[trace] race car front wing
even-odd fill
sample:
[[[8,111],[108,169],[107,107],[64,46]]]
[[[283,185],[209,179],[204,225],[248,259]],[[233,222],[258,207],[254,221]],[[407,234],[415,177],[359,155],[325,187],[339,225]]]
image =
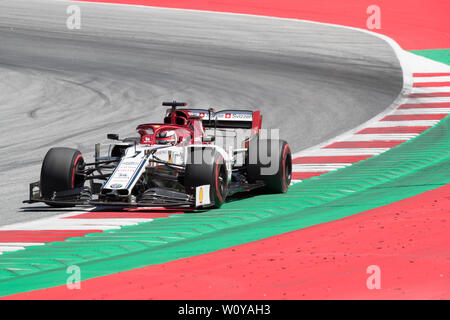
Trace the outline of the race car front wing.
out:
[[[29,199],[22,202],[30,204],[42,202],[51,205],[64,207],[77,206],[111,206],[134,207],[194,207],[196,204],[194,197],[181,192],[174,191],[161,188],[152,188],[146,191],[137,198],[134,197],[127,201],[107,200],[107,196],[104,200],[94,199],[90,187],[85,187],[77,188],[65,191],[55,191],[51,198],[43,198],[41,195],[39,182],[30,183],[29,192]]]

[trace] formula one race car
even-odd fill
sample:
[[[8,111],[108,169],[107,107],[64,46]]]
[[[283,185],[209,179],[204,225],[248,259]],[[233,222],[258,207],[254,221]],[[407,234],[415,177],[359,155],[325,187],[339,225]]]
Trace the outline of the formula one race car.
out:
[[[231,194],[260,188],[271,193],[283,193],[287,191],[291,181],[292,159],[289,145],[284,140],[260,138],[262,117],[259,111],[227,110],[216,112],[212,109],[179,109],[187,104],[174,101],[162,104],[171,107],[167,112],[163,124],[141,124],[136,128],[139,136],[120,140],[118,134],[108,134],[107,138],[115,141],[109,145],[95,144],[95,161],[87,164],[78,150],[58,147],[50,149],[43,160],[40,181],[30,184],[30,198],[25,203],[43,202],[51,206],[60,207],[69,207],[78,205],[101,206],[176,207],[220,207]],[[108,146],[108,154],[101,157],[101,150]]]

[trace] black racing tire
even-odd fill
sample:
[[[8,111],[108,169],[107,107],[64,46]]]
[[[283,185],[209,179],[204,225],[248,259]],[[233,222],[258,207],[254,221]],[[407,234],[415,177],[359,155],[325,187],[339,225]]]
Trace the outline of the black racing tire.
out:
[[[184,180],[185,189],[187,194],[195,194],[196,187],[204,185],[210,185],[210,199],[214,208],[220,208],[225,201],[228,191],[229,186],[227,176],[227,168],[223,156],[218,152],[211,148],[193,148],[188,154]]]
[[[53,148],[48,151],[43,161],[41,170],[40,183],[41,196],[45,199],[50,199],[55,191],[64,191],[69,190],[83,186],[85,181],[83,176],[75,174],[77,170],[84,166],[84,161],[83,157],[79,151],[74,149],[58,147],[59,148]],[[65,205],[55,205],[50,203],[46,203],[52,206],[61,207]]]
[[[251,183],[258,181],[264,181],[266,191],[273,193],[284,193],[288,190],[292,177],[292,156],[289,144],[285,140],[269,139],[259,139],[255,138],[249,142],[249,147],[247,159],[247,180]],[[272,165],[272,161],[276,161],[274,169],[276,168],[276,172],[270,173],[270,169]],[[261,159],[261,154],[268,157],[266,159]]]

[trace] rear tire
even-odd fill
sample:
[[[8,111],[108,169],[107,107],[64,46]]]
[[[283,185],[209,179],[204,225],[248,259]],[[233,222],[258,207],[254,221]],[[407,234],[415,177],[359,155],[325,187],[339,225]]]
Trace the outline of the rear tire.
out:
[[[41,170],[40,184],[41,196],[45,199],[51,199],[55,191],[65,191],[84,186],[84,177],[76,174],[76,172],[84,167],[84,160],[79,150],[68,148],[52,148],[47,153],[44,159]],[[49,205],[57,207],[63,207],[66,205],[58,205],[47,203]]]
[[[201,149],[195,148],[188,155],[184,181],[185,189],[187,194],[195,194],[197,186],[210,185],[210,199],[214,208],[220,208],[223,203],[225,202],[228,191],[228,184],[226,164],[222,155],[213,149],[209,148]],[[201,155],[202,161],[196,165],[193,160],[198,160]],[[198,152],[198,154],[193,155]]]
[[[265,189],[271,193],[284,193],[288,191],[292,176],[292,155],[289,145],[286,141],[282,140],[269,139],[265,140],[254,139],[249,142],[249,154],[247,166],[247,178],[250,183],[262,180],[265,184]],[[265,156],[271,161],[266,164],[260,157],[261,154]],[[273,160],[275,167],[271,170]]]

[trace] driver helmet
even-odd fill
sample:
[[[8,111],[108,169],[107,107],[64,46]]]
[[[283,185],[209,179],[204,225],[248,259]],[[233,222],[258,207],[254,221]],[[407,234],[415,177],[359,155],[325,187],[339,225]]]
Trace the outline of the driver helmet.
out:
[[[177,140],[177,136],[175,132],[176,131],[170,130],[166,131],[163,131],[159,132],[156,136],[156,144],[170,144],[175,145],[175,144]]]

